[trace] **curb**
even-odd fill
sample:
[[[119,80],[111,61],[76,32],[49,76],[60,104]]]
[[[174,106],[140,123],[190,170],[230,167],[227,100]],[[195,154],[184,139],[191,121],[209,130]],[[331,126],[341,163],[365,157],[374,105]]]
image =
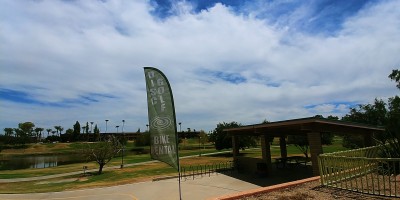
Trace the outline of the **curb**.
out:
[[[207,200],[233,200],[258,194],[264,193],[268,193],[273,191],[278,190],[297,185],[313,181],[319,180],[320,178],[320,176],[317,176],[309,178],[290,182],[279,184],[266,187],[259,188],[251,190],[241,192],[233,194],[229,194],[224,196],[210,198]]]

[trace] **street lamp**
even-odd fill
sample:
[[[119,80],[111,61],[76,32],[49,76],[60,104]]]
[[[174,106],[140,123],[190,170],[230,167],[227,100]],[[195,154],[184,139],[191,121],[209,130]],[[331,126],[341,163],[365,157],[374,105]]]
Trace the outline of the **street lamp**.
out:
[[[201,136],[199,131],[198,138],[199,139],[198,142],[199,142],[198,147],[199,151],[199,155],[201,158]]]
[[[183,123],[179,122],[180,132],[182,132],[181,129],[181,124]]]
[[[109,120],[107,119],[105,120],[106,124],[106,128],[105,133],[107,133],[107,124]]]
[[[149,130],[149,124],[146,124],[147,129],[147,133]]]
[[[124,126],[125,120],[122,120],[122,133],[124,133]]]
[[[118,125],[116,126],[117,132],[118,134],[118,130],[119,126]]]
[[[122,161],[121,168],[123,168],[124,162],[124,153],[125,141],[124,126],[125,120],[122,120],[122,124],[123,122],[122,127],[123,139],[122,143],[123,141],[122,148]]]

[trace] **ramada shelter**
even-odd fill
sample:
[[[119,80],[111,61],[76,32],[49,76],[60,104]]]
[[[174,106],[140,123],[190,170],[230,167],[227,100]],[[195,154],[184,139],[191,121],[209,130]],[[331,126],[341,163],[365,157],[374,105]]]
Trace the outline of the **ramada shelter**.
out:
[[[321,141],[321,133],[334,133],[340,135],[352,134],[361,135],[364,139],[364,146],[370,146],[374,145],[373,136],[377,134],[383,134],[384,128],[364,124],[354,123],[336,120],[331,120],[315,117],[310,118],[304,118],[282,121],[251,125],[235,128],[224,129],[228,134],[232,136],[232,149],[234,162],[239,162],[244,157],[239,157],[239,149],[238,142],[241,136],[247,135],[256,136],[260,136],[261,142],[262,159],[260,160],[248,162],[249,160],[244,161],[245,165],[250,168],[256,168],[256,163],[265,163],[267,168],[267,174],[272,168],[270,143],[267,141],[270,141],[271,137],[278,137],[280,142],[280,151],[282,159],[287,157],[286,138],[289,135],[307,135],[311,157],[312,169],[314,175],[319,175],[318,159],[318,155],[322,154],[323,152]]]

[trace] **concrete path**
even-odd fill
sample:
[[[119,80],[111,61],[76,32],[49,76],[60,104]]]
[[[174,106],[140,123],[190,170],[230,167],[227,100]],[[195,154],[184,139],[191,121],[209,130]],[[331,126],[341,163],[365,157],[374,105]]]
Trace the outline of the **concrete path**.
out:
[[[152,181],[109,187],[71,191],[44,193],[20,194],[0,194],[0,200],[40,200],[44,199],[55,200],[109,200],[115,199],[122,200],[170,200],[179,199],[179,190],[177,178],[176,178],[157,181]],[[197,177],[194,179],[181,180],[182,200],[202,200],[214,197],[251,189],[259,188],[260,186],[250,183],[222,174],[213,174],[210,176]]]

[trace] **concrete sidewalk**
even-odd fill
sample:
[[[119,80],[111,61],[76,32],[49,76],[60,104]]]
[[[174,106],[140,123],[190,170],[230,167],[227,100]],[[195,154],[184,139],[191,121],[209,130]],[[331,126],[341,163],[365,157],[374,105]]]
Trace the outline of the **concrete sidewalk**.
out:
[[[125,200],[138,200],[170,200],[179,199],[179,194],[178,179],[176,178],[157,181],[152,181],[109,187],[71,191],[60,192],[42,193],[20,194],[0,194],[0,200],[38,200],[42,199],[59,200],[73,199],[76,200],[108,200],[112,199]],[[198,176],[193,179],[182,180],[181,183],[182,199],[193,200],[202,200],[214,197],[243,191],[253,189],[261,187],[260,186],[240,180],[224,174],[213,174],[210,176]]]

